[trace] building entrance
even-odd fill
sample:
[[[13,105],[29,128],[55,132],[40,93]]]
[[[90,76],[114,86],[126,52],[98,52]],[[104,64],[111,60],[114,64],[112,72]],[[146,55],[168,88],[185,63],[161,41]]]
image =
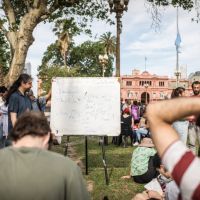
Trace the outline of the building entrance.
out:
[[[142,104],[146,104],[147,103],[148,104],[150,100],[150,96],[148,92],[143,92],[141,95],[141,102]]]

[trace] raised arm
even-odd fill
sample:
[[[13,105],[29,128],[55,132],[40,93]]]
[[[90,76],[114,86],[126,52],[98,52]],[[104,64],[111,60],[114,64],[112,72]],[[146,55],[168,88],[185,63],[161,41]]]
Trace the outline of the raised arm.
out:
[[[51,94],[52,90],[51,88],[46,96],[45,94],[45,98],[47,102],[51,97]]]
[[[191,115],[200,115],[200,98],[198,97],[194,98],[194,97],[190,98],[186,97],[188,98],[181,98],[163,101],[154,104],[150,104],[147,109],[147,117],[149,121],[151,133],[152,133],[152,138],[157,149],[159,154],[162,156],[169,146],[179,139],[177,134],[176,132],[171,126],[172,123],[177,120]]]

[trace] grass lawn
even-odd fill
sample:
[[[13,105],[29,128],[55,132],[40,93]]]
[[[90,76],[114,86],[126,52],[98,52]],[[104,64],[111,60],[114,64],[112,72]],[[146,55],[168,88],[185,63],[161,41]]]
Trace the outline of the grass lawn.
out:
[[[106,151],[106,157],[108,168],[108,173],[110,177],[110,182],[108,186],[106,185],[105,180],[104,170],[102,160],[101,146],[97,143],[99,142],[99,137],[90,136],[88,139],[88,169],[89,175],[85,176],[85,169],[83,169],[83,173],[86,180],[92,185],[92,189],[91,193],[92,199],[97,200],[102,200],[106,195],[109,200],[128,200],[132,198],[136,193],[143,191],[143,185],[137,184],[130,180],[124,180],[120,178],[125,175],[129,175],[130,169],[130,164],[132,153],[134,148],[130,146],[127,148],[119,147],[111,144],[111,138],[109,138],[109,145],[105,147]],[[85,138],[82,136],[70,136],[70,140],[69,142],[72,147],[76,152],[76,157],[82,161],[85,166]],[[65,149],[64,148],[67,138],[65,135],[62,140],[62,144],[57,146],[53,146],[52,150],[62,154],[64,154]]]

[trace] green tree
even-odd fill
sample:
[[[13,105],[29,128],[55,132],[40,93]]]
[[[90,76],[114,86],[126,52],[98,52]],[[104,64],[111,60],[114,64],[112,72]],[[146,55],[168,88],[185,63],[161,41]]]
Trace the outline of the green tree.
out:
[[[191,11],[194,7],[196,14],[196,16],[195,16],[190,20],[195,21],[198,23],[200,19],[200,4],[199,0],[146,0],[148,6],[147,7],[148,12],[151,14],[152,18],[152,25],[155,29],[159,29],[161,21],[161,15],[160,7],[166,7],[170,6],[183,8],[185,10]]]
[[[100,43],[102,43],[105,49],[105,53],[108,55],[112,55],[115,54],[116,48],[116,37],[111,35],[113,34],[111,32],[107,32],[105,33],[104,34],[100,36]]]
[[[70,20],[75,23],[76,23],[80,30],[86,29],[87,22],[95,18],[100,19],[108,20],[108,6],[107,2],[103,1],[89,0],[47,0],[2,0],[0,3],[0,11],[2,14],[0,18],[0,30],[6,37],[10,45],[11,51],[11,63],[9,68],[9,72],[5,78],[6,84],[11,84],[19,75],[23,70],[28,50],[34,41],[33,32],[39,23],[47,21],[51,22],[55,22],[56,20],[65,19]]]
[[[80,76],[94,76],[99,77],[97,76],[102,76],[102,67],[99,62],[99,55],[104,53],[104,45],[99,42],[86,41],[82,44],[78,46],[73,48],[70,54],[68,61],[68,63],[71,68],[75,67],[79,69],[78,71]],[[105,77],[106,76],[110,76],[112,75],[113,67],[112,69],[113,61],[113,57],[111,56],[109,56],[108,62],[106,65]]]
[[[51,82],[54,76],[55,77],[71,77],[76,76],[77,72],[75,68],[69,71],[71,72],[69,73],[66,67],[57,66],[52,65],[51,67],[42,68],[39,73],[39,77],[42,79],[43,83],[42,82],[42,87],[44,91],[49,91],[49,90],[51,87]]]
[[[1,31],[0,34],[0,85],[1,85],[4,83],[1,81],[5,75],[8,71],[9,66],[10,62],[10,56],[9,45],[6,41],[6,39],[4,35],[3,35]]]
[[[95,77],[102,77],[102,67],[99,62],[99,55],[104,53],[104,45],[98,41],[98,42],[87,41],[82,44],[78,46],[72,46],[74,45],[72,42],[67,59],[67,64],[70,68],[69,72],[65,66],[64,67],[64,62],[62,57],[58,46],[56,42],[48,47],[46,52],[45,52],[43,57],[42,62],[38,69],[39,73],[39,76],[48,87],[44,86],[45,91],[49,87],[52,77],[58,76],[62,76],[71,77],[69,76],[78,77],[88,77],[86,76]],[[113,70],[112,65],[113,67],[113,57],[109,56],[108,62],[106,65],[105,76],[111,76]]]
[[[196,0],[170,0],[172,1],[166,0],[146,0],[149,2],[155,5],[162,6],[169,6],[170,4],[175,7],[177,6],[181,7],[186,10],[191,10],[194,6],[196,4]]]

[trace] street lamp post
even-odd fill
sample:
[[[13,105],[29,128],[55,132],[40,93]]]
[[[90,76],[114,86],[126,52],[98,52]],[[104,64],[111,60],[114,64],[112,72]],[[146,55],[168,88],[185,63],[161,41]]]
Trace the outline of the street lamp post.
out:
[[[107,54],[103,54],[105,55],[99,55],[99,62],[102,67],[102,75],[104,78],[105,74],[105,69],[107,68],[105,68],[108,63],[108,59],[109,59]],[[108,145],[108,138],[109,137],[105,136],[100,139],[100,143],[102,143],[102,142],[106,145]]]
[[[116,77],[120,77],[120,35],[122,31],[122,24],[121,19],[123,12],[128,10],[128,6],[129,0],[108,0],[110,8],[110,11],[111,13],[114,12],[116,13],[117,31],[116,49]]]
[[[144,84],[145,90],[145,104],[147,105],[148,100],[147,99],[147,89],[149,85],[148,84]]]
[[[104,78],[105,74],[105,67],[108,62],[108,58],[109,59],[107,54],[103,54],[105,55],[99,55],[99,63],[101,64],[102,68],[102,75]]]

